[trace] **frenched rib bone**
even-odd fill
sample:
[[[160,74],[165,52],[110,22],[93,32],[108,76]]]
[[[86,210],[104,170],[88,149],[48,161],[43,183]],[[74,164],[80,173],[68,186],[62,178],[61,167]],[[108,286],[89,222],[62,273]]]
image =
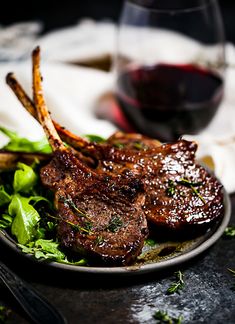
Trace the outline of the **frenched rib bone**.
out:
[[[82,177],[81,182],[87,181],[84,175],[91,174],[93,179],[98,182],[108,178],[111,183],[121,184],[117,180],[138,183],[139,188],[143,186],[145,200],[140,194],[143,204],[142,209],[147,220],[158,227],[170,230],[191,232],[195,230],[206,229],[222,217],[224,211],[223,198],[223,188],[219,181],[204,168],[196,163],[195,158],[197,143],[184,140],[179,140],[174,143],[162,144],[158,141],[151,139],[139,134],[125,134],[121,132],[117,132],[104,143],[90,143],[78,136],[73,134],[54,121],[50,122],[50,115],[45,110],[45,103],[43,97],[37,97],[38,92],[42,94],[39,66],[39,49],[35,49],[33,56],[34,103],[29,98],[12,74],[8,74],[7,81],[26,109],[44,125],[44,129],[55,152],[56,159],[49,164],[50,169],[44,168],[42,174],[42,179],[49,187],[53,187],[55,183],[61,182],[61,187],[64,179],[70,179],[72,173],[68,170],[75,168]],[[77,154],[72,154],[70,150],[64,146],[57,133],[57,131],[63,140],[77,150],[81,151],[83,155],[87,155],[96,161],[95,167],[88,169],[84,158],[76,158]],[[69,226],[66,222],[62,222],[61,228]],[[122,195],[118,197],[121,193],[117,192],[117,201]],[[70,227],[66,232],[69,236]],[[65,160],[60,162],[63,155]],[[70,244],[66,241],[66,247]],[[42,105],[41,114],[39,110]],[[96,191],[93,186],[91,190]],[[63,168],[67,165],[67,169]]]
[[[33,53],[33,82],[34,100],[38,118],[42,126],[54,152],[54,157],[48,165],[42,168],[41,173],[41,182],[55,192],[55,203],[60,221],[58,228],[58,235],[62,245],[75,251],[92,257],[92,260],[113,265],[125,265],[131,263],[137,256],[140,252],[143,246],[144,240],[148,232],[146,219],[143,212],[142,207],[144,200],[144,196],[141,182],[136,178],[130,178],[118,176],[108,176],[105,174],[99,174],[85,165],[74,155],[72,150],[64,145],[55,129],[51,119],[43,97],[39,67],[39,47]]]

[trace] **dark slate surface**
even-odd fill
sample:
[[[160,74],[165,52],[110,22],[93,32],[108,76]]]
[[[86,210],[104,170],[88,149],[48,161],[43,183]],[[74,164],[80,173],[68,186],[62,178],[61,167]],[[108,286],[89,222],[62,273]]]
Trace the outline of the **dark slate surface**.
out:
[[[153,316],[157,309],[165,310],[174,317],[183,316],[183,323],[235,324],[235,293],[232,289],[235,284],[235,278],[228,272],[227,268],[235,268],[235,239],[220,238],[216,244],[197,258],[182,266],[159,273],[130,277],[85,276],[80,274],[70,274],[33,265],[27,260],[21,258],[1,246],[1,259],[14,271],[29,282],[52,303],[59,308],[71,324],[105,323],[109,324],[124,323],[157,323]],[[25,324],[29,322],[21,312],[4,287],[0,286],[0,304],[7,304],[13,311],[7,323]],[[180,269],[184,273],[185,283],[185,289],[179,294],[167,295],[166,290],[174,280],[174,271]],[[233,208],[230,224],[235,224],[235,195],[231,196]]]
[[[229,240],[221,238],[216,244],[202,255],[181,267],[185,278],[185,289],[179,294],[167,295],[166,290],[174,280],[174,269],[165,272],[131,278],[84,276],[52,271],[46,268],[33,265],[0,245],[0,259],[6,263],[10,268],[31,284],[52,303],[59,308],[68,320],[68,324],[75,324],[80,323],[84,324],[97,323],[107,324],[126,323],[156,323],[153,316],[156,310],[167,310],[169,314],[176,317],[183,315],[183,323],[235,324],[235,292],[231,289],[235,284],[235,278],[228,272],[227,268],[235,268],[235,239]],[[9,24],[17,21],[38,19],[43,21],[45,25],[45,31],[56,28],[76,23],[80,18],[87,17],[98,19],[109,18],[117,20],[121,9],[122,1],[118,0],[113,1],[105,0],[94,1],[90,0],[85,2],[77,1],[75,6],[75,1],[42,1],[36,8],[33,2],[23,0],[17,10],[12,10],[12,2],[6,2],[0,14],[0,24]],[[226,34],[229,41],[235,42],[235,22],[234,17],[235,5],[233,0],[221,0],[220,4],[225,24]],[[4,287],[0,285],[0,305],[4,304],[13,309],[8,321],[9,324],[25,324],[29,322]],[[231,196],[233,205],[231,223],[235,225],[235,195]]]

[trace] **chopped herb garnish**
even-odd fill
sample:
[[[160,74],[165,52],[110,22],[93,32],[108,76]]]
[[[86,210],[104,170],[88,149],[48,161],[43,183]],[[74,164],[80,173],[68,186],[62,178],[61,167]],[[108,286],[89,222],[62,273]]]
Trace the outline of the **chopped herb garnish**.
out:
[[[177,317],[179,318],[171,317],[170,317],[166,311],[161,311],[159,310],[155,312],[153,316],[157,321],[157,323],[175,324],[182,324],[183,317],[181,316]]]
[[[96,245],[100,245],[104,242],[104,238],[101,236],[97,236],[95,240]]]
[[[145,148],[144,147],[143,143],[139,142],[135,142],[134,144],[133,142],[133,147],[137,149],[137,150],[141,150]]]
[[[87,234],[91,234],[89,235],[95,234],[91,231],[92,225],[92,224],[88,222],[87,222],[83,224],[85,225],[81,226],[77,224],[75,224],[66,220],[63,221],[70,225],[76,230],[82,234],[82,233]]]
[[[182,178],[177,182],[182,184],[185,185],[186,185],[190,187],[192,187],[190,186],[196,187],[200,186],[204,183],[200,182],[195,182],[189,181],[189,180],[185,178]]]
[[[78,208],[70,197],[66,198],[62,196],[60,196],[59,200],[66,204],[70,207],[73,208],[78,216],[83,217],[88,220],[85,222],[84,222],[83,226],[79,225],[80,224],[75,224],[71,222],[64,220],[67,223],[73,227],[73,229],[74,229],[81,233],[92,234],[94,233],[91,231],[92,227],[92,224],[90,220],[90,217]]]
[[[232,273],[235,277],[235,270],[231,269],[227,269]]]
[[[5,306],[1,305],[0,306],[0,323],[6,323],[7,319],[9,316],[11,312],[11,310]]]
[[[231,269],[228,268],[228,270],[235,278],[235,270]],[[235,282],[232,288],[234,291],[235,289]]]
[[[167,289],[167,293],[170,294],[177,293],[175,292],[180,293],[178,292],[184,288],[184,284],[183,275],[181,271],[177,271],[176,273],[175,271],[175,276],[177,281],[171,284],[171,286]]]
[[[190,187],[195,194],[197,196],[198,196],[201,201],[205,204],[206,204],[206,203],[205,199],[201,196],[199,192],[195,187],[198,187],[202,185],[202,182],[192,182],[185,178],[181,178],[178,182],[180,184]]]
[[[157,241],[153,239],[149,238],[145,240],[145,244],[151,247],[156,245],[157,243]]]
[[[125,147],[126,146],[122,143],[117,142],[113,144],[114,146],[121,149]]]
[[[97,135],[91,134],[85,134],[87,135],[83,135],[91,142],[101,143],[107,141],[102,137]]]
[[[169,197],[173,197],[176,192],[176,187],[173,180],[169,180],[168,182],[168,186],[166,190],[166,192]]]
[[[62,203],[66,204],[70,207],[74,209],[78,215],[79,216],[86,218],[90,220],[90,218],[86,213],[82,211],[78,208],[70,197],[66,198],[62,196],[60,196],[59,201],[64,202]]]
[[[123,223],[120,217],[118,216],[114,216],[110,221],[107,227],[107,228],[110,232],[114,232],[113,233],[118,231],[123,225]]]
[[[89,221],[84,222],[83,226],[82,226],[78,224],[73,223],[67,220],[58,218],[58,217],[53,216],[49,214],[47,216],[52,218],[56,220],[61,220],[66,223],[72,226],[73,228],[74,229],[81,233],[92,234],[90,235],[95,234],[91,231],[92,227],[92,223]],[[52,229],[52,225],[50,225],[49,231],[51,227]],[[49,222],[47,223],[52,223],[50,222]]]
[[[235,237],[235,226],[229,226],[225,229],[224,234],[224,236],[227,238],[231,238]]]
[[[148,148],[149,147],[145,144],[141,142],[137,142],[139,141],[133,143],[133,147],[138,150],[147,150]]]

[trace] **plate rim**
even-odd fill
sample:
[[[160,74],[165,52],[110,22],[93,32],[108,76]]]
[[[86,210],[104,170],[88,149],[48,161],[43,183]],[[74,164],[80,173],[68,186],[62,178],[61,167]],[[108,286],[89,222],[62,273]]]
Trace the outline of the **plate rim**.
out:
[[[0,229],[0,241],[2,242],[15,252],[24,258],[28,259],[34,263],[42,265],[61,270],[86,274],[94,274],[117,275],[127,275],[144,274],[161,270],[172,267],[185,262],[192,259],[208,249],[223,235],[225,229],[229,223],[231,215],[231,202],[229,194],[223,189],[224,199],[224,205],[225,209],[223,218],[215,231],[204,241],[194,248],[182,254],[166,260],[140,265],[134,265],[119,267],[91,267],[60,263],[54,261],[38,260],[32,255],[22,252],[19,248],[16,243],[4,230]]]

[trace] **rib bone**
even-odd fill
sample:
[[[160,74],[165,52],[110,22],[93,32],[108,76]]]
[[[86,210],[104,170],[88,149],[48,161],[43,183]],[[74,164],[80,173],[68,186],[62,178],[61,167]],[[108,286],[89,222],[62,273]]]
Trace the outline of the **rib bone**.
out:
[[[50,144],[53,150],[53,151],[60,150],[64,150],[65,147],[57,132],[56,131],[49,114],[44,98],[43,94],[41,80],[42,82],[42,77],[40,71],[40,48],[36,47],[32,53],[33,67],[33,96],[37,113],[38,118],[44,130]]]
[[[9,85],[16,96],[23,106],[35,119],[39,121],[38,118],[36,108],[34,103],[27,94],[26,92],[13,73],[8,73],[6,77],[6,81],[8,85]],[[77,136],[66,129],[58,123],[56,121],[52,120],[53,123],[55,128],[63,141],[70,145],[74,148],[80,150],[78,151],[83,150],[87,153],[93,151],[93,145],[89,142],[82,138],[78,136]]]
[[[160,227],[164,227],[170,229],[178,230],[207,228],[223,215],[223,199],[222,186],[215,177],[211,176],[204,168],[195,163],[195,155],[197,147],[196,143],[183,140],[162,145],[155,143],[149,149],[139,150],[134,150],[128,145],[122,149],[115,147],[116,141],[124,140],[118,136],[113,136],[108,140],[108,144],[95,144],[90,147],[85,145],[88,152],[98,160],[98,166],[96,170],[96,175],[106,174],[109,177],[119,176],[125,174],[129,177],[134,175],[141,178],[144,185],[146,200],[144,207],[145,214],[148,220]],[[70,136],[67,137],[73,138],[76,146],[76,137]],[[39,66],[39,59],[33,63]],[[78,167],[86,172],[83,165]],[[50,135],[51,131],[49,124],[48,132]]]
[[[54,152],[53,157],[49,164],[41,169],[40,175],[43,184],[55,192],[55,204],[60,219],[58,227],[58,236],[62,244],[76,252],[84,253],[104,262],[122,265],[130,263],[141,251],[146,236],[148,232],[146,219],[142,209],[144,198],[142,183],[137,177],[109,176],[105,173],[98,173],[88,167],[76,156],[72,150],[64,145],[55,129],[45,102],[42,91],[40,68],[40,51],[38,46],[33,52],[33,87],[35,106],[38,118],[46,134]]]

